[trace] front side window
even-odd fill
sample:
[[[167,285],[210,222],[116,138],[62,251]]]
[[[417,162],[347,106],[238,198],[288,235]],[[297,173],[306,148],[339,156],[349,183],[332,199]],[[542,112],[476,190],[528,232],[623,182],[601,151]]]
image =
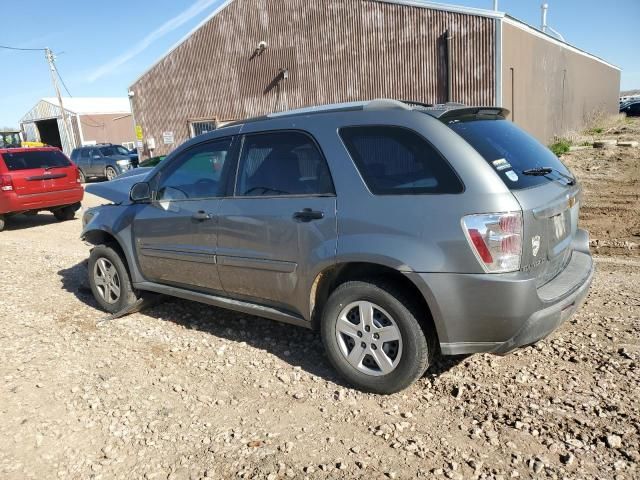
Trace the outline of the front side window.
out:
[[[102,147],[100,150],[104,156],[125,155],[129,156],[129,151],[125,148],[123,146],[115,145],[113,146]]]
[[[334,190],[328,166],[323,156],[311,138],[300,132],[275,132],[245,136],[240,159],[236,190],[236,195],[241,196],[323,195],[333,194]]]
[[[169,165],[160,174],[156,196],[156,200],[188,200],[215,197],[224,195],[225,184],[223,177],[231,143],[231,139],[224,139],[202,144],[187,151]]]
[[[89,158],[89,149],[80,149],[79,153],[79,157],[82,158]]]
[[[355,126],[340,129],[340,135],[349,153],[370,191],[378,195],[437,193],[461,193],[463,186],[454,171],[438,152],[416,132],[402,127],[388,126]]]

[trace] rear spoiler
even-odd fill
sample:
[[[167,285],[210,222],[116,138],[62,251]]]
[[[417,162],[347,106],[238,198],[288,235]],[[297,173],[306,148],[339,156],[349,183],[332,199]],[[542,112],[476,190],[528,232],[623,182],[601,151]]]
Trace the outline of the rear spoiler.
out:
[[[476,117],[480,118],[487,117],[492,118],[499,117],[506,118],[510,111],[508,109],[500,107],[465,107],[461,108],[458,108],[447,110],[440,115],[438,119],[445,123],[461,117]]]

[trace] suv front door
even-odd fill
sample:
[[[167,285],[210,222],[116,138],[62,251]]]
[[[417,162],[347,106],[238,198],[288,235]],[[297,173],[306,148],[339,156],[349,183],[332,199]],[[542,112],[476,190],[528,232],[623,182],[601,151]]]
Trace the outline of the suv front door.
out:
[[[243,136],[234,196],[222,199],[219,215],[218,244],[217,253],[218,269],[224,290],[230,296],[284,309],[308,317],[308,286],[305,281],[320,263],[332,261],[335,256],[337,241],[335,192],[326,161],[314,140],[308,134],[297,131],[264,132]]]
[[[228,175],[235,173],[231,151],[232,137],[197,144],[174,158],[151,180],[153,199],[150,204],[142,205],[134,220],[134,234],[137,257],[142,274],[148,281],[215,293],[222,290],[217,270],[215,253],[217,238],[216,220],[221,196],[226,189]]]

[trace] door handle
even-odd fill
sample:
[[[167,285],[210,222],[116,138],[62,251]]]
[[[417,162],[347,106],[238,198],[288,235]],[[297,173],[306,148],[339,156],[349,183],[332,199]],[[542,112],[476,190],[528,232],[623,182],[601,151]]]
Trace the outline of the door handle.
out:
[[[209,220],[212,218],[211,215],[206,212],[202,210],[198,211],[192,215],[192,219],[199,221]]]
[[[321,219],[324,217],[324,212],[320,211],[316,211],[309,208],[304,208],[303,210],[295,212],[293,215],[293,219],[303,222],[308,222]]]

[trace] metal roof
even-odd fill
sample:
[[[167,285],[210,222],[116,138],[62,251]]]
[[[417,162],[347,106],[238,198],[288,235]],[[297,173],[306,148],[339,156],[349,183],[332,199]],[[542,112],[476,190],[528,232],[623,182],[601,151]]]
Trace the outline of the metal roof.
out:
[[[128,97],[62,97],[63,106],[66,111],[71,113],[83,115],[90,114],[124,114],[131,113],[130,103]],[[55,97],[45,97],[40,100],[59,107],[58,99]]]

